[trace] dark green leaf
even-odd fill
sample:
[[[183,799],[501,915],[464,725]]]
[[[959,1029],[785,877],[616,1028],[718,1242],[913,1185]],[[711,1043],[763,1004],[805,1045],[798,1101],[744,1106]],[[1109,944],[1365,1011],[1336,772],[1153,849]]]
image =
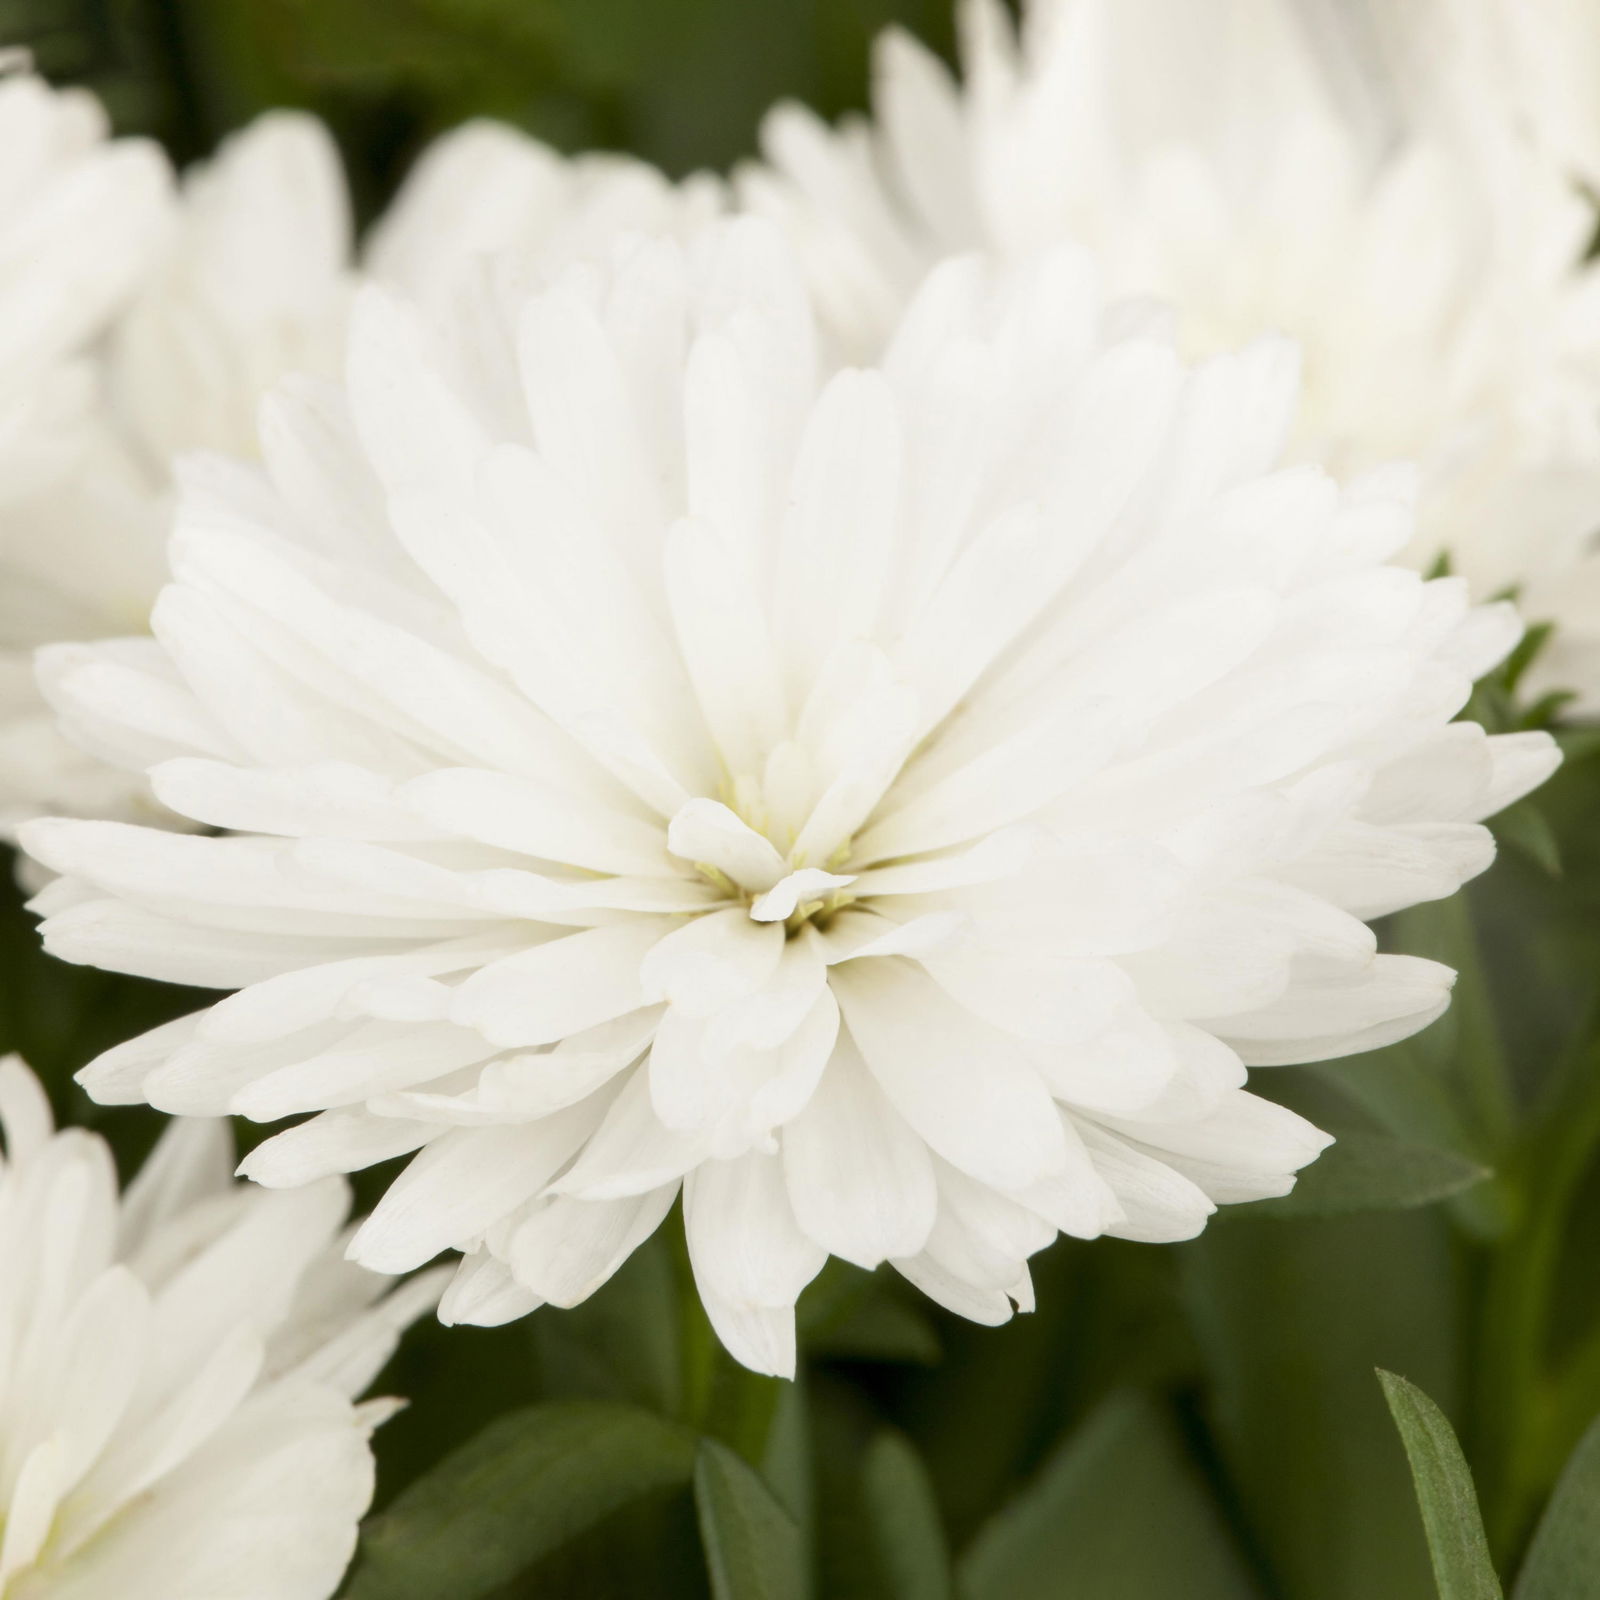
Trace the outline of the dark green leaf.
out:
[[[1205,1354],[1205,1407],[1240,1515],[1274,1580],[1273,1593],[1294,1600],[1435,1600],[1428,1551],[1415,1510],[1405,1455],[1372,1374],[1374,1365],[1402,1368],[1424,1379],[1435,1394],[1453,1397],[1457,1386],[1457,1281],[1449,1225],[1437,1208],[1298,1221],[1242,1222],[1207,1229],[1201,1238],[1174,1251],[1183,1263],[1190,1318]]]
[[[491,1594],[551,1552],[636,1498],[688,1482],[694,1465],[694,1441],[686,1431],[638,1408],[602,1402],[566,1401],[532,1407],[504,1416],[400,1495],[390,1509],[369,1523],[348,1600],[471,1600]]]
[[[1494,1572],[1471,1475],[1451,1425],[1439,1407],[1417,1386],[1393,1373],[1379,1369],[1383,1391],[1406,1450],[1427,1539],[1440,1600],[1501,1600],[1502,1590]]]
[[[1493,820],[1493,830],[1499,839],[1524,853],[1552,877],[1560,877],[1563,869],[1560,846],[1551,824],[1543,809],[1531,799],[1508,808]]]
[[[960,1563],[960,1587],[965,1600],[1249,1600],[1259,1592],[1169,1419],[1148,1396],[1124,1395],[1107,1401],[1046,1464],[1033,1482],[983,1529]]]
[[[1222,1213],[1224,1217],[1326,1217],[1359,1212],[1401,1210],[1427,1205],[1463,1191],[1491,1176],[1486,1168],[1451,1150],[1403,1141],[1375,1131],[1353,1130],[1340,1134],[1334,1144],[1300,1175],[1293,1190],[1283,1197]]]
[[[713,1439],[702,1440],[694,1467],[695,1498],[714,1600],[802,1600],[804,1589],[801,1546],[797,1526],[757,1473],[737,1453]]]
[[[1569,1459],[1536,1533],[1513,1590],[1514,1600],[1596,1600],[1600,1595],[1600,1418],[1592,1423]]]
[[[933,1490],[924,1464],[904,1435],[884,1430],[870,1444],[863,1467],[863,1483],[872,1536],[885,1593],[889,1600],[948,1600],[952,1592],[949,1552]]]

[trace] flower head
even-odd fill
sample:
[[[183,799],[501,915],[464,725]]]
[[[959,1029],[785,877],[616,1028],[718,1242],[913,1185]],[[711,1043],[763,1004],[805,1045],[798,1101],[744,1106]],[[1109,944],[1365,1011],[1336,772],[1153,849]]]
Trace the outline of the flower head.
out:
[[[0,1061],[0,1282],[0,1596],[10,1600],[213,1600],[326,1600],[339,1585],[374,1485],[369,1435],[393,1403],[353,1403],[383,1365],[402,1330],[435,1296],[426,1280],[389,1294],[386,1280],[343,1262],[337,1243],[349,1197],[338,1181],[275,1195],[229,1182],[233,1143],[226,1123],[176,1121],[119,1202],[111,1154],[101,1138],[81,1130],[53,1132],[48,1102],[32,1074],[14,1056]]]
[[[1317,468],[1275,468],[1296,405],[1294,350],[1272,340],[1190,370],[1137,308],[1102,305],[1088,258],[1066,249],[1005,274],[953,260],[918,294],[881,367],[820,378],[799,270],[775,233],[751,218],[678,245],[637,238],[526,299],[495,338],[442,339],[402,303],[369,290],[354,315],[343,394],[281,389],[265,411],[263,470],[209,467],[188,477],[150,645],[45,652],[45,680],[76,736],[144,769],[167,806],[232,837],[192,837],[99,822],[32,823],[25,845],[61,877],[36,903],[61,957],[240,993],[107,1054],[83,1075],[97,1098],[264,1119],[318,1113],[255,1150],[245,1171],[287,1185],[419,1150],[354,1241],[355,1259],[387,1271],[466,1251],[442,1314],[487,1323],[590,1294],[682,1197],[690,1254],[707,1309],[730,1350],[761,1371],[793,1370],[793,1301],[830,1252],[867,1267],[885,1261],[963,1315],[998,1322],[1029,1297],[1026,1259],[1059,1232],[1164,1240],[1193,1235],[1217,1203],[1281,1193],[1326,1137],[1244,1087],[1247,1064],[1313,1060],[1401,1038],[1444,1008],[1452,974],[1431,962],[1377,953],[1363,918],[1451,892],[1491,858],[1482,818],[1543,778],[1556,758],[1543,735],[1493,739],[1450,718],[1518,631],[1508,608],[1470,609],[1463,586],[1386,564],[1411,533],[1404,481],[1343,493]]]
[[[1019,36],[998,0],[963,0],[964,78],[958,85],[924,47],[894,31],[879,46],[875,120],[830,129],[799,107],[778,108],[764,130],[769,165],[744,175],[746,201],[783,222],[806,254],[815,291],[845,349],[878,350],[918,281],[950,252],[979,249],[1003,262],[1069,239],[1095,249],[1114,295],[1155,297],[1173,309],[1180,348],[1193,358],[1272,332],[1290,335],[1304,350],[1305,386],[1292,452],[1347,476],[1402,459],[1423,467],[1419,528],[1407,558],[1429,568],[1442,550],[1485,598],[1516,582],[1535,588],[1534,615],[1552,611],[1600,516],[1600,277],[1586,262],[1596,215],[1563,166],[1526,140],[1505,96],[1465,94],[1430,49],[1385,79],[1363,55],[1355,11],[1312,33],[1308,8],[1267,0],[1195,8],[1160,0],[1030,0]],[[1386,18],[1382,31],[1395,52],[1415,38]]]

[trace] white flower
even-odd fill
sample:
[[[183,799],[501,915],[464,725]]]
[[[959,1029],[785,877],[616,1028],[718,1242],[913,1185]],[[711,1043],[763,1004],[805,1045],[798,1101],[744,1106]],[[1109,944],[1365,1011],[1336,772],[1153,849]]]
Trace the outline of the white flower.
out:
[[[92,388],[81,358],[132,289],[160,242],[168,206],[166,168],[156,148],[144,141],[108,141],[104,115],[91,97],[75,91],[56,92],[29,73],[8,72],[14,61],[0,57],[0,509],[69,471],[80,443],[78,428]]]
[[[6,594],[0,627],[0,826],[45,808],[150,819],[155,811],[140,785],[88,758],[59,738],[32,685],[31,650],[42,643],[142,633],[164,575],[162,546],[171,503],[171,455],[189,449],[252,450],[259,393],[289,370],[336,370],[351,282],[347,207],[337,155],[321,123],[302,114],[268,115],[224,144],[213,162],[189,175],[164,251],[148,262],[130,302],[107,330],[92,371],[97,398],[77,467],[67,480],[0,509],[0,567]]]
[[[324,1600],[338,1587],[374,1486],[370,1431],[395,1409],[393,1401],[353,1402],[383,1366],[401,1331],[436,1295],[425,1279],[389,1294],[387,1281],[344,1262],[338,1245],[348,1194],[337,1180],[280,1195],[229,1182],[233,1140],[226,1122],[174,1121],[120,1202],[110,1150],[84,1129],[53,1132],[48,1102],[31,1072],[12,1056],[0,1061],[0,1284],[0,1598],[14,1600]]]
[[[927,268],[949,253],[978,248],[1004,261],[1070,238],[1095,249],[1115,295],[1154,296],[1175,307],[1180,347],[1192,357],[1235,347],[1266,331],[1290,334],[1305,350],[1306,387],[1294,452],[1346,475],[1405,458],[1423,465],[1420,534],[1408,557],[1426,568],[1443,549],[1483,597],[1511,583],[1546,584],[1533,606],[1542,615],[1600,521],[1600,277],[1584,261],[1596,226],[1595,207],[1522,134],[1506,95],[1474,97],[1395,60],[1386,77],[1360,49],[1359,8],[1314,8],[1288,0],[1236,0],[1196,7],[1173,0],[1032,0],[1019,40],[999,0],[962,0],[965,78],[958,86],[930,52],[896,31],[880,41],[874,121],[830,129],[799,107],[778,108],[763,130],[770,165],[744,175],[747,203],[780,218],[805,250],[816,292],[845,348],[874,351]],[[1397,57],[1408,30],[1380,29]]]
[[[40,568],[78,574],[98,569],[99,548],[84,549],[77,526],[84,510],[115,507],[137,520],[145,513],[135,488],[133,499],[94,417],[97,394],[94,348],[156,257],[170,225],[170,184],[163,156],[147,141],[108,141],[105,116],[94,99],[78,91],[56,92],[28,73],[6,75],[0,61],[0,829],[45,801],[95,801],[127,787],[115,774],[100,776],[58,738],[38,702],[26,650],[35,640],[74,637],[82,614],[72,593],[38,577]],[[143,540],[119,530],[102,571],[121,575],[128,548],[141,555],[157,548],[154,524]],[[44,505],[59,506],[59,516],[42,517]]]
[[[141,635],[162,580],[173,457],[202,449],[252,456],[261,396],[285,374],[332,377],[338,368],[355,269],[349,204],[337,149],[320,121],[302,113],[277,111],[225,141],[214,159],[186,175],[178,221],[165,254],[144,273],[137,296],[111,329],[97,375],[102,402],[77,472],[52,490],[0,513],[0,831],[44,810],[159,821],[142,783],[87,757],[59,736],[34,689],[30,653],[39,644]],[[643,163],[599,156],[570,161],[521,134],[492,124],[472,124],[435,143],[374,233],[370,270],[447,311],[490,253],[510,254],[524,273],[564,264],[623,230],[681,229],[721,205],[720,192],[705,179],[674,187]],[[67,243],[103,260],[104,242],[69,239]],[[73,99],[70,104],[88,117],[93,101]],[[0,277],[0,320],[6,313],[5,284]],[[40,274],[60,268],[41,258]]]
[[[1380,954],[1361,919],[1451,892],[1493,854],[1479,819],[1541,780],[1557,757],[1543,735],[1495,739],[1450,718],[1518,630],[1506,607],[1470,610],[1463,585],[1384,564],[1411,532],[1404,481],[1343,493],[1315,467],[1273,470],[1296,403],[1293,348],[1272,340],[1190,371],[1133,307],[1102,308],[1088,259],[1069,249],[991,282],[975,260],[947,263],[919,294],[882,368],[819,378],[799,270],[772,231],[752,219],[711,229],[688,254],[669,241],[631,241],[606,272],[580,265],[475,348],[452,345],[377,290],[357,308],[343,393],[280,390],[264,413],[264,471],[212,467],[189,477],[150,645],[45,652],[42,673],[76,735],[149,772],[156,795],[221,838],[60,819],[28,825],[24,845],[62,878],[39,898],[48,948],[68,960],[242,992],[103,1056],[83,1077],[96,1098],[263,1119],[321,1113],[259,1147],[243,1169],[267,1185],[295,1184],[421,1149],[355,1239],[355,1260],[400,1271],[453,1247],[469,1252],[442,1314],[483,1323],[584,1299],[662,1221],[680,1190],[700,1293],[728,1348],[764,1372],[794,1368],[793,1301],[830,1252],[865,1267],[887,1260],[950,1308],[995,1323],[1029,1299],[1026,1259],[1060,1231],[1164,1241],[1193,1235],[1217,1203],[1282,1193],[1325,1136],[1244,1087],[1245,1065],[1314,1060],[1399,1039],[1442,1011],[1453,975],[1433,962]]]

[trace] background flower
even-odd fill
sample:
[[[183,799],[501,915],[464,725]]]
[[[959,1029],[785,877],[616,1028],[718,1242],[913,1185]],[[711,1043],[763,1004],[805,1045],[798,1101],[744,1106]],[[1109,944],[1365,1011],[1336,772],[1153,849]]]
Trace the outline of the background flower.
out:
[[[265,415],[265,475],[218,467],[190,476],[149,647],[45,651],[41,671],[74,736],[147,771],[175,812],[240,836],[192,839],[98,822],[29,824],[26,847],[64,879],[39,898],[47,947],[62,957],[243,993],[106,1056],[83,1079],[97,1096],[207,1114],[322,1114],[252,1153],[246,1171],[281,1185],[424,1148],[355,1240],[356,1259],[398,1271],[454,1246],[469,1253],[443,1314],[483,1322],[586,1297],[683,1197],[691,1262],[713,1324],[739,1359],[766,1372],[794,1370],[793,1300],[829,1255],[897,1268],[962,1315],[998,1322],[1031,1299],[1025,1260],[1061,1231],[1169,1240],[1193,1235],[1217,1202],[1282,1193],[1325,1136],[1244,1088],[1245,1066],[1327,1058],[1405,1037],[1444,1009],[1452,974],[1429,961],[1379,954],[1361,919],[1450,893],[1491,859],[1482,818],[1543,780],[1558,758],[1546,734],[1493,738],[1449,719],[1518,634],[1514,615],[1384,563],[1410,532],[1404,487],[1343,494],[1316,469],[1272,470],[1295,410],[1294,352],[1272,341],[1189,371],[1134,307],[1102,309],[1090,261],[1071,249],[995,279],[971,259],[941,268],[914,302],[881,370],[819,374],[803,286],[773,230],[749,220],[678,247],[634,240],[517,305],[511,327],[451,343],[374,291],[353,324],[344,392],[280,390]]]
[[[338,1588],[374,1485],[369,1433],[396,1408],[393,1401],[354,1402],[387,1360],[402,1330],[438,1293],[426,1278],[394,1291],[386,1279],[343,1262],[337,1246],[349,1196],[337,1181],[275,1196],[230,1182],[232,1139],[226,1122],[175,1121],[120,1202],[109,1148],[83,1129],[54,1132],[44,1091],[18,1057],[0,1059],[0,1274],[6,1289],[0,1304],[0,1437],[0,1593],[7,1600],[216,1600],[325,1600]]]
[[[85,331],[104,335],[81,379],[92,390],[76,469],[0,510],[0,569],[6,589],[0,624],[0,826],[43,811],[167,822],[145,788],[62,739],[33,687],[32,650],[41,644],[142,635],[162,580],[174,458],[204,449],[247,458],[256,452],[257,412],[266,390],[284,374],[331,378],[338,369],[348,304],[356,279],[350,209],[337,150],[323,124],[306,114],[274,111],[226,140],[212,159],[188,172],[163,252],[145,251],[86,232],[66,242],[92,260],[114,260],[125,303],[113,322],[108,285],[61,296],[87,323],[103,300],[103,315]],[[406,287],[446,313],[492,252],[529,270],[542,261],[560,264],[620,229],[682,226],[721,202],[710,180],[680,190],[643,163],[618,157],[572,162],[512,129],[487,124],[464,127],[429,150],[373,236],[371,271]],[[133,145],[120,158],[150,166],[94,223],[105,235],[161,174],[157,152]],[[46,97],[34,80],[18,80],[11,92],[67,108],[93,128],[100,113],[87,97]],[[0,316],[13,306],[19,324],[31,315],[28,284],[0,282]],[[29,242],[27,260],[43,283],[60,284],[62,268]],[[41,450],[17,448],[26,467]],[[122,182],[108,163],[106,182]]]
[[[1181,349],[1200,356],[1270,331],[1291,334],[1304,348],[1307,380],[1294,450],[1345,475],[1404,458],[1424,467],[1418,536],[1408,555],[1426,568],[1443,552],[1483,598],[1523,583],[1532,615],[1585,616],[1566,590],[1600,515],[1600,283],[1587,263],[1595,209],[1545,144],[1528,138],[1515,97],[1467,92],[1435,58],[1436,30],[1376,24],[1396,55],[1426,31],[1430,47],[1383,73],[1361,13],[1267,0],[1188,8],[1157,0],[1033,0],[1019,33],[996,0],[964,3],[962,81],[907,35],[891,32],[879,42],[874,119],[830,129],[798,106],[773,111],[763,131],[769,166],[745,172],[748,203],[782,220],[800,242],[840,343],[853,353],[878,349],[911,290],[935,261],[952,250],[982,249],[1005,261],[1064,238],[1093,246],[1117,295],[1150,295],[1173,307]],[[1565,685],[1591,694],[1596,661],[1572,653]]]

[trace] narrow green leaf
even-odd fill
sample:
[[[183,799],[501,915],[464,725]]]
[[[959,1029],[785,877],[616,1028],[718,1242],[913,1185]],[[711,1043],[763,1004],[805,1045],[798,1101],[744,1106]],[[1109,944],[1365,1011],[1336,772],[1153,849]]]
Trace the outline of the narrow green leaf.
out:
[[[1482,1182],[1492,1174],[1486,1168],[1453,1150],[1405,1141],[1374,1131],[1352,1130],[1339,1134],[1334,1144],[1300,1174],[1293,1191],[1283,1197],[1237,1208],[1237,1217],[1324,1217],[1363,1212],[1413,1209],[1447,1198]]]
[[[1471,1475],[1451,1425],[1441,1410],[1420,1388],[1393,1373],[1377,1369],[1384,1394],[1406,1450],[1427,1539],[1440,1600],[1501,1600],[1502,1589],[1494,1572]]]
[[[1043,1468],[1031,1484],[982,1529],[959,1564],[959,1587],[966,1600],[1176,1600],[1251,1600],[1260,1594],[1170,1420],[1148,1396],[1125,1394],[1106,1401]]]
[[[1600,1417],[1592,1423],[1569,1459],[1537,1530],[1513,1590],[1514,1600],[1596,1600],[1600,1595]]]
[[[694,1466],[694,1491],[713,1600],[802,1600],[804,1593],[802,1554],[797,1526],[760,1477],[737,1453],[715,1440],[702,1439]]]
[[[546,1556],[630,1502],[651,1493],[688,1483],[694,1468],[694,1440],[686,1431],[638,1408],[606,1402],[570,1401],[529,1407],[501,1418],[405,1491],[387,1511],[369,1522],[347,1600],[472,1600],[489,1595]]]
[[[898,1432],[886,1429],[875,1437],[867,1451],[863,1469],[863,1486],[878,1567],[888,1600],[951,1600],[952,1580],[949,1554],[937,1503],[926,1468],[910,1442]]]

